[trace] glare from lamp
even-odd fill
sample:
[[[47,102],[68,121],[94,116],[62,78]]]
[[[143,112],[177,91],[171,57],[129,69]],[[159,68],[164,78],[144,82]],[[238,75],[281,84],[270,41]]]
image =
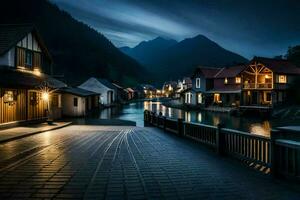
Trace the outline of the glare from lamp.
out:
[[[47,102],[49,101],[49,93],[47,92],[43,92],[42,95],[42,99]]]

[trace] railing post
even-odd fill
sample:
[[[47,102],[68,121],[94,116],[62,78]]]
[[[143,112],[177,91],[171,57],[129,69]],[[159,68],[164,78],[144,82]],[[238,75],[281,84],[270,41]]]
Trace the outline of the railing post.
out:
[[[166,120],[167,122],[165,115],[163,118],[163,130],[166,131]]]
[[[178,119],[178,123],[177,121],[178,125],[178,129],[177,132],[178,130],[178,135],[181,137],[183,137],[183,133],[184,135],[183,130],[184,132],[183,127],[183,119],[179,118]]]
[[[280,134],[278,130],[271,130],[270,137],[270,151],[271,161],[271,173],[273,176],[274,177],[278,177],[278,161],[279,155],[275,155],[278,153],[276,145],[276,141],[279,137]]]
[[[150,111],[146,110],[144,112],[144,125],[145,127],[149,126],[149,112]]]
[[[222,130],[222,128],[225,126],[221,123],[220,122],[217,126],[216,135],[216,150],[218,154],[222,156],[225,155],[225,134]]]

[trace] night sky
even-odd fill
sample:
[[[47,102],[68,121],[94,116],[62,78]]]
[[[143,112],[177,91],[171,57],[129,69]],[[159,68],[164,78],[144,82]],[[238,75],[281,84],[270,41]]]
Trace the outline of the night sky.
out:
[[[191,0],[151,0],[147,1],[135,0],[51,0],[61,8],[67,11],[75,18],[89,25],[105,35],[109,39],[118,47],[125,46],[133,47],[143,40],[149,40],[159,36],[174,39],[178,41],[201,34],[205,35],[225,48],[249,58],[255,55],[272,57],[278,55],[285,54],[289,46],[300,44],[300,0]]]

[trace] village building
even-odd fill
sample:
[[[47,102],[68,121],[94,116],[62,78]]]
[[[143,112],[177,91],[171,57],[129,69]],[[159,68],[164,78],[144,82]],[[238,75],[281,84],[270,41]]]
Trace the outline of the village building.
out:
[[[112,83],[105,79],[103,79],[91,77],[92,78],[90,78],[79,86],[78,85],[79,88],[94,92],[100,94],[99,97],[99,103],[105,106],[110,106],[114,104],[116,102],[117,98],[117,90],[116,86],[112,84]]]
[[[208,91],[207,93],[209,93],[213,95],[213,101],[215,105],[227,106],[231,107],[232,106],[236,107],[240,105],[241,88],[242,82],[241,73],[246,67],[246,65],[238,65],[236,66],[226,67],[219,69],[219,71],[214,75],[213,80],[213,89]]]
[[[53,78],[46,73],[51,73],[52,59],[48,51],[37,30],[31,25],[0,25],[0,124],[4,126],[8,124],[18,124],[22,122],[45,120],[49,115],[53,119],[61,117],[61,94],[54,92],[58,88],[67,86],[64,83]]]
[[[187,89],[182,92],[182,96],[181,97],[183,104],[191,106],[197,106],[202,107],[208,104],[211,104],[213,100],[210,97],[210,95],[207,95],[207,91],[212,89],[213,87],[213,79],[216,74],[220,69],[215,68],[201,67],[197,67],[193,74],[191,78],[192,82],[192,87]]]
[[[124,89],[127,91],[127,95],[128,95],[127,99],[130,100],[134,99],[134,93],[135,93],[134,89],[133,89],[129,87],[129,88]]]
[[[62,95],[62,112],[63,116],[74,117],[80,117],[85,116],[93,112],[97,112],[99,108],[99,94],[97,93],[86,90],[79,88],[66,87],[59,89],[59,91]]]
[[[175,98],[180,98],[181,93],[185,90],[192,87],[192,82],[191,78],[187,77],[185,77],[181,80],[178,80],[177,85],[177,87],[175,93]]]
[[[242,81],[241,109],[257,108],[261,109],[266,108],[270,108],[284,103],[287,99],[287,92],[291,83],[295,80],[295,78],[300,76],[300,68],[286,60],[280,59],[274,59],[259,57],[254,57],[250,62],[246,69],[241,73]]]
[[[177,82],[175,81],[168,81],[164,83],[162,89],[162,93],[163,93],[165,97],[175,97],[175,95],[177,87]]]
[[[121,103],[127,101],[128,99],[128,93],[126,89],[125,89],[121,86],[115,83],[111,83],[115,86],[116,90],[116,101]]]

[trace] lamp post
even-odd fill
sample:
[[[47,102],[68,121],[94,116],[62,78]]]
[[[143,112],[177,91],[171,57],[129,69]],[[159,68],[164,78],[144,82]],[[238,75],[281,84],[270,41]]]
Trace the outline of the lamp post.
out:
[[[42,96],[42,100],[47,104],[47,110],[46,108],[47,114],[46,112],[47,118],[47,122],[50,126],[51,125],[53,124],[53,120],[52,118],[50,108],[51,110],[50,101],[50,97],[51,97],[50,95],[53,90],[51,91],[49,87],[48,88],[48,84],[46,81],[45,84],[44,82],[40,88]]]

